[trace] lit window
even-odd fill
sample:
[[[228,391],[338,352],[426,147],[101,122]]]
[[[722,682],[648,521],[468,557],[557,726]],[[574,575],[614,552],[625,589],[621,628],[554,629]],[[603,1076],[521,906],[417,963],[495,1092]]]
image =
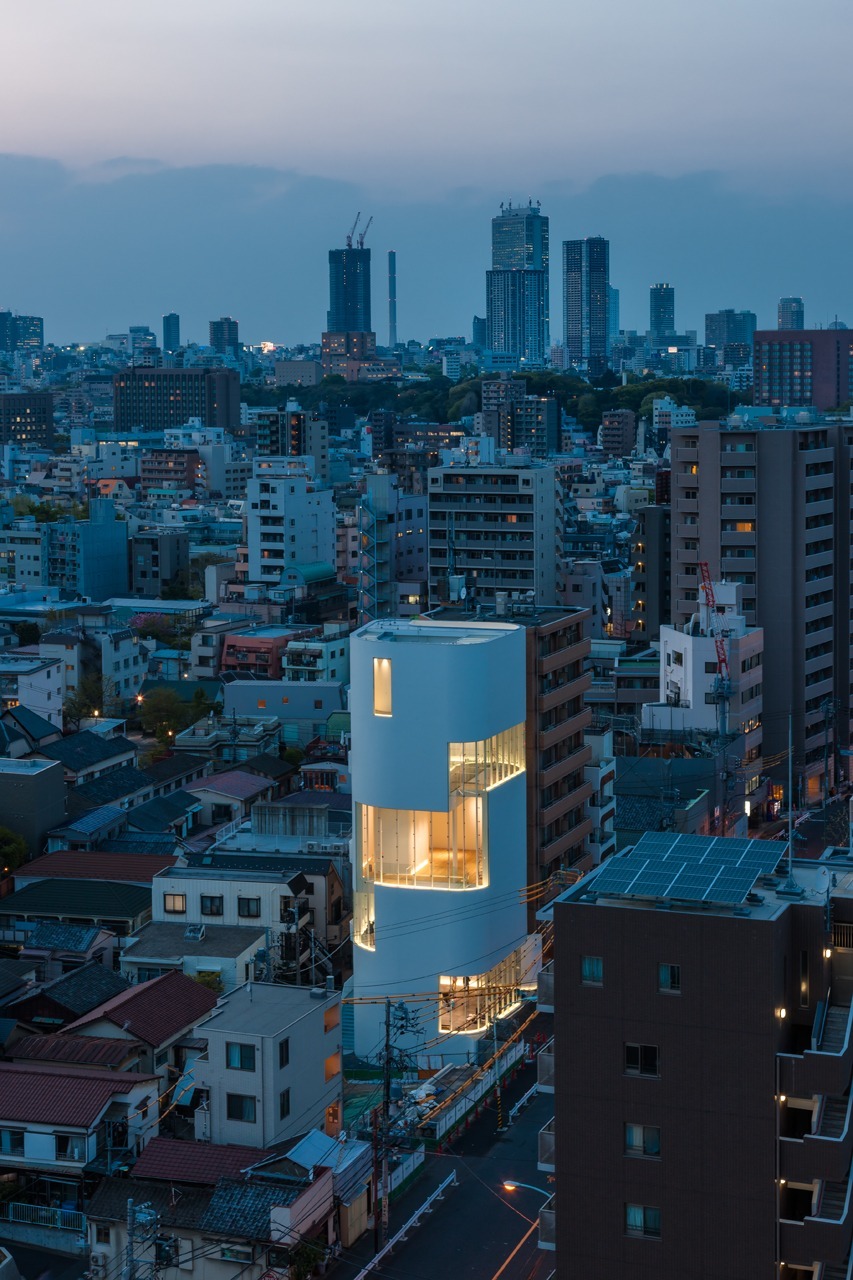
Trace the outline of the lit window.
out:
[[[182,894],[167,894],[164,895],[164,909],[165,913],[174,914],[184,914],[186,911],[186,896]]]
[[[392,716],[392,706],[391,663],[389,658],[375,658],[373,662],[374,680],[374,714],[378,716]]]

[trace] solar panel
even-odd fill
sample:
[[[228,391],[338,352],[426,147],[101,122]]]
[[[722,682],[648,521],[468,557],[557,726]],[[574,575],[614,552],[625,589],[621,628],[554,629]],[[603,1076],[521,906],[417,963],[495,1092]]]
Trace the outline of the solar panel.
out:
[[[732,904],[743,902],[760,875],[774,872],[786,849],[775,842],[723,837],[706,837],[666,832],[644,833],[634,847],[604,866],[590,886],[597,892],[617,896],[664,898]]]

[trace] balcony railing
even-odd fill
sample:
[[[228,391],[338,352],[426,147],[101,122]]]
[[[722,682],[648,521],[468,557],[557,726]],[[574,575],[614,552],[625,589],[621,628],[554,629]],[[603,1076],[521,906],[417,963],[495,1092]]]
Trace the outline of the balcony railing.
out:
[[[545,1172],[554,1172],[555,1166],[555,1122],[553,1118],[538,1132],[538,1170]]]
[[[834,922],[832,928],[832,948],[853,949],[853,922]]]
[[[541,969],[538,975],[538,1008],[540,1012],[554,1013],[554,981],[553,960]]]
[[[539,1220],[539,1248],[551,1251],[556,1250],[555,1233],[555,1199],[553,1195],[545,1204],[540,1211]]]
[[[554,1093],[554,1041],[552,1037],[537,1054],[537,1081],[540,1092]]]
[[[799,1096],[818,1094],[839,1097],[845,1095],[853,1070],[853,1005],[829,1005],[820,1027],[819,1042],[801,1054],[779,1054],[779,1086],[782,1092]]]
[[[0,1222],[14,1223],[85,1233],[87,1226],[86,1216],[83,1212],[19,1202],[8,1201],[0,1203]]]

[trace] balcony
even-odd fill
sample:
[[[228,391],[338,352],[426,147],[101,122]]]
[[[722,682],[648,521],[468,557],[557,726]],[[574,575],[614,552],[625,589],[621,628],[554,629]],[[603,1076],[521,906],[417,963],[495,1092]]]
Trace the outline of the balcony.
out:
[[[552,1196],[543,1206],[539,1215],[539,1248],[544,1250],[555,1251],[556,1247],[555,1238],[555,1197]]]
[[[554,1041],[553,1036],[537,1054],[537,1081],[539,1092],[554,1094]]]
[[[541,968],[538,977],[538,993],[537,997],[538,1011],[542,1013],[554,1013],[554,977],[553,960]]]
[[[801,1054],[779,1054],[779,1087],[781,1092],[797,1096],[807,1096],[811,1094],[841,1097],[847,1092],[853,1069],[853,1005],[820,1003],[816,1017],[812,1037],[812,1047]]]
[[[553,1117],[538,1133],[538,1170],[553,1173],[555,1169],[555,1122]]]
[[[552,785],[571,773],[576,772],[590,763],[591,757],[591,748],[584,743],[564,758],[540,770],[539,783],[542,788]]]
[[[851,1123],[851,1110],[853,1106],[853,1095],[848,1098],[823,1097],[817,1115],[817,1123],[813,1131],[798,1138],[785,1136],[780,1137],[780,1173],[788,1182],[839,1181],[846,1177],[853,1154],[853,1127]]]
[[[568,793],[542,808],[540,812],[540,823],[546,825],[583,806],[592,794],[592,785],[588,782],[583,782]]]
[[[782,1259],[789,1265],[811,1266],[816,1258],[827,1264],[840,1264],[849,1262],[849,1253],[853,1231],[853,1213],[850,1202],[853,1183],[847,1179],[841,1182],[826,1181],[822,1185],[817,1213],[800,1220],[782,1219],[780,1223],[780,1249]]]

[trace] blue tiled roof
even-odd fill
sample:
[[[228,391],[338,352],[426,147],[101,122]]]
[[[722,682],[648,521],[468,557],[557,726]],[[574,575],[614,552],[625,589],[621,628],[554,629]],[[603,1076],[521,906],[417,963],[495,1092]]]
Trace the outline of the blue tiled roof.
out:
[[[26,938],[26,949],[62,950],[66,951],[85,952],[96,940],[100,930],[94,927],[79,926],[61,923],[42,923],[36,925]]]
[[[90,834],[99,830],[113,826],[117,821],[124,818],[125,814],[123,810],[113,806],[105,805],[80,813],[73,821],[55,829],[49,834],[58,835],[69,833]]]
[[[202,1221],[201,1228],[223,1234],[266,1240],[270,1238],[270,1212],[273,1207],[292,1204],[304,1189],[304,1185],[269,1184],[258,1182],[244,1182],[223,1178],[218,1184]]]

